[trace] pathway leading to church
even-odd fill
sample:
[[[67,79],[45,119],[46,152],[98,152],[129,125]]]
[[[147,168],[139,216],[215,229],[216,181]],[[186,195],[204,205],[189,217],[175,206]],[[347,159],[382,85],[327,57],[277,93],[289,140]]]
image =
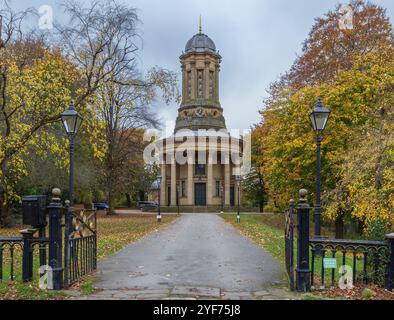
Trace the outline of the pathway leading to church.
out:
[[[99,291],[88,297],[90,299],[134,299],[195,298],[236,299],[240,298],[253,299],[281,297],[287,292],[283,289],[277,289],[278,285],[283,284],[281,269],[278,264],[271,256],[250,240],[244,237],[235,229],[215,214],[184,214],[175,222],[144,238],[139,241],[128,246],[98,264],[98,278],[95,286]]]

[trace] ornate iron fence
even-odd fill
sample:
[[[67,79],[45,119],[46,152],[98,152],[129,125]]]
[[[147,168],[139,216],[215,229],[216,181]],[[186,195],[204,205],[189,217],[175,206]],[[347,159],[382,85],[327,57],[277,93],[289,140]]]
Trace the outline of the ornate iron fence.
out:
[[[285,213],[285,262],[286,270],[289,276],[290,289],[305,292],[315,288],[326,289],[326,279],[329,279],[330,286],[334,288],[336,281],[348,288],[358,283],[373,283],[390,290],[394,290],[394,233],[386,235],[387,241],[350,240],[343,239],[309,238],[309,218],[310,208],[306,200],[307,193],[306,189],[301,189],[299,202],[296,207],[293,202]],[[294,271],[294,219],[293,214],[297,214],[297,263]]]
[[[294,215],[294,202],[295,201],[291,200],[289,209],[285,213],[285,263],[287,274],[289,279],[290,289],[292,292],[294,289]]]
[[[8,265],[9,269],[9,280],[15,280],[15,251],[18,247],[21,252],[23,249],[23,237],[0,237],[0,281],[4,281],[4,267]],[[4,261],[5,250],[8,254],[8,261]]]
[[[316,288],[325,289],[328,275],[331,287],[335,287],[338,280],[342,277],[345,285],[353,285],[359,283],[367,284],[372,283],[382,286],[386,286],[388,272],[390,252],[388,242],[383,241],[350,240],[342,239],[310,239],[309,243],[311,250],[311,283],[312,289]],[[320,284],[316,284],[314,280],[319,280]],[[320,279],[316,279],[316,274]],[[319,267],[316,262],[320,263]],[[320,270],[317,270],[317,265]]]
[[[20,230],[22,236],[12,237],[0,237],[0,282],[7,276],[7,280],[16,280],[16,276],[21,275],[22,282],[32,281],[34,265],[41,272],[50,271],[52,287],[48,288],[58,290],[77,281],[83,276],[88,274],[97,269],[97,236],[96,227],[97,223],[96,210],[77,210],[62,206],[60,202],[60,190],[54,188],[52,202],[46,209],[47,218],[41,227]],[[48,225],[49,237],[44,236],[46,225]],[[33,236],[38,230],[38,237]],[[64,238],[64,247],[62,243]],[[34,259],[36,255],[36,264]],[[38,251],[37,255],[33,254]]]
[[[31,280],[33,278],[34,254],[35,248],[38,248],[40,265],[46,265],[46,252],[48,244],[49,243],[47,238],[37,237],[32,237],[37,230],[38,229],[26,229],[20,231],[24,236],[8,237],[0,237],[0,281],[7,280],[15,281],[17,275],[20,275],[22,281],[26,282]],[[8,275],[8,278],[4,277]]]
[[[65,256],[64,281],[64,285],[67,286],[77,281],[79,278],[96,270],[97,264],[97,234],[96,230],[97,222],[96,210],[89,210],[81,209],[79,210],[66,210],[66,221],[65,240],[65,246],[64,250]]]

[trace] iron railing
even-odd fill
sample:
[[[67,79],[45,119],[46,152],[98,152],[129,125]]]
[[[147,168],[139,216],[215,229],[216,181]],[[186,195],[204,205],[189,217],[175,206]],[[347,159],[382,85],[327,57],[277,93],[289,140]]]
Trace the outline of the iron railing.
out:
[[[48,238],[35,237],[29,238],[21,236],[17,236],[13,237],[0,237],[0,281],[7,280],[16,281],[16,275],[20,274],[23,281],[30,281],[33,276],[33,255],[35,248],[39,248],[39,262],[40,266],[46,264],[46,252],[48,244]]]
[[[20,249],[21,253],[23,250],[23,237],[0,237],[0,281],[4,281],[4,265],[9,265],[9,280],[15,280],[15,262],[16,264],[15,253],[16,249]],[[4,261],[4,253],[8,253],[8,254],[5,260],[9,261]],[[22,259],[20,256],[19,261],[21,264]]]
[[[316,288],[325,289],[326,285],[326,278],[329,278],[331,287],[335,287],[335,283],[348,272],[351,272],[350,278],[353,285],[360,283],[368,284],[369,283],[374,283],[380,286],[384,286],[387,281],[387,276],[390,252],[388,243],[385,241],[376,241],[354,240],[314,238],[309,240],[311,252],[311,285],[312,289]],[[332,259],[333,264],[329,268],[325,268],[324,258]]]
[[[77,281],[83,276],[95,271],[97,267],[97,236],[96,227],[97,223],[96,210],[79,209],[79,210],[72,209],[66,211],[66,223],[69,227],[65,231],[65,248],[64,252],[65,256],[65,267],[64,282],[65,286],[71,285]]]
[[[68,272],[68,284],[71,284],[75,282],[81,277],[90,273],[96,270],[96,236],[94,235],[84,237],[72,239],[69,241],[70,251],[70,256]]]

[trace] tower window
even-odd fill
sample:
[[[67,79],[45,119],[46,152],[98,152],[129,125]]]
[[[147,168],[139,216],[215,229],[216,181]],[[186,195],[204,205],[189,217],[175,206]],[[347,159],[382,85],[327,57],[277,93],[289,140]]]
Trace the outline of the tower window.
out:
[[[203,86],[203,70],[198,70],[197,73],[197,97],[199,98],[203,98],[203,91],[204,93]]]
[[[190,69],[187,73],[187,97],[190,98],[191,98],[191,87],[192,89],[191,82],[191,72]]]
[[[214,75],[213,71],[209,71],[209,98],[213,98],[214,92],[213,87],[214,89],[213,85]]]

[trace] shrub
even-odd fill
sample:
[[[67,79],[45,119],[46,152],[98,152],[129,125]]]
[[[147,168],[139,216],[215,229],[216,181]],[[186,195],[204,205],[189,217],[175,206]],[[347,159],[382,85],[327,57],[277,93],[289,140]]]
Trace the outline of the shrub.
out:
[[[365,235],[367,239],[374,240],[385,240],[386,236],[390,231],[389,222],[390,224],[389,218],[377,217],[370,221],[366,227],[365,231]]]

